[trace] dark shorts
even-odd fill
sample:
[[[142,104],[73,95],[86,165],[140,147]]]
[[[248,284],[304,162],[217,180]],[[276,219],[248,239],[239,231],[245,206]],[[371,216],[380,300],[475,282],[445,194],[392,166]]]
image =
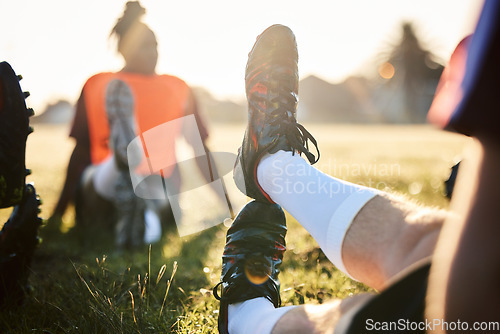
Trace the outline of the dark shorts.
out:
[[[379,294],[375,295],[363,303],[354,307],[343,315],[335,329],[334,334],[389,333],[425,333],[425,302],[430,265],[430,263],[426,263],[411,272]]]

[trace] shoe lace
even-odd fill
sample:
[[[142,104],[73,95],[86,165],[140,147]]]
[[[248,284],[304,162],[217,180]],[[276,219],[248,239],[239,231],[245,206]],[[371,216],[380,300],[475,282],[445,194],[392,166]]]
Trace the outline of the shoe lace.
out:
[[[221,281],[215,285],[212,290],[213,296],[218,300],[222,302],[232,303],[231,302],[231,301],[227,296],[226,297],[222,291],[224,289],[223,285],[224,281]],[[278,299],[274,300],[270,295],[264,295],[261,297],[265,297],[267,299],[277,307],[280,307],[282,302],[278,287],[272,279],[269,279],[270,286],[273,290],[273,294]],[[221,294],[219,294],[219,287],[221,287]]]
[[[218,293],[219,288],[223,283],[223,281],[220,281],[219,283],[214,286],[212,290],[213,292],[214,297],[218,300],[222,300],[222,296]]]
[[[272,125],[279,125],[273,133],[277,136],[278,132],[284,134],[286,137],[290,146],[300,154],[303,153],[311,164],[316,163],[320,157],[320,153],[316,139],[307,131],[303,125],[297,122],[293,114],[290,110],[293,110],[291,106],[295,107],[298,99],[295,93],[291,93],[288,89],[281,87],[280,92],[277,97],[271,100],[272,102],[277,104],[279,107],[268,114],[268,122]],[[313,144],[316,150],[317,156],[310,152],[309,147],[309,141]]]

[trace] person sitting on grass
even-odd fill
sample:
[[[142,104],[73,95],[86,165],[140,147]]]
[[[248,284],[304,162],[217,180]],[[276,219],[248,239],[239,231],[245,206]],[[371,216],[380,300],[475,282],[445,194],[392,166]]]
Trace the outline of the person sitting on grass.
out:
[[[109,72],[96,74],[87,80],[78,101],[70,136],[76,139],[76,145],[70,159],[64,186],[50,221],[60,222],[69,202],[75,200],[77,224],[103,227],[114,221],[112,212],[116,212],[116,244],[121,248],[159,241],[161,234],[160,220],[164,224],[174,224],[171,209],[160,181],[152,191],[162,193],[152,199],[143,200],[135,194],[130,177],[127,147],[136,137],[155,127],[190,115],[194,116],[198,134],[203,149],[208,150],[205,144],[208,137],[208,131],[201,117],[192,91],[185,82],[174,76],[157,74],[156,67],[158,58],[157,41],[154,33],[141,19],[146,12],[138,1],[129,1],[122,16],[112,30],[111,35],[117,38],[118,51],[126,63],[121,71],[114,73]],[[163,152],[171,161],[175,161],[175,138],[185,129],[178,126],[162,138]],[[174,194],[180,188],[179,171],[173,163],[162,170],[162,174]]]
[[[477,138],[476,154],[463,162],[451,206],[456,212],[421,207],[389,194],[336,179],[310,166],[300,155],[304,154],[311,164],[320,158],[309,150],[309,141],[317,148],[316,140],[304,127],[296,122],[298,76],[296,39],[289,28],[279,25],[271,26],[258,37],[248,59],[245,78],[249,112],[248,124],[234,169],[234,179],[240,190],[253,199],[240,212],[227,232],[226,244],[222,258],[221,282],[214,288],[214,296],[220,300],[219,333],[380,333],[471,332],[496,333],[500,332],[500,244],[497,240],[500,231],[498,201],[500,155],[498,130],[498,95],[493,88],[498,86],[500,75],[500,2],[487,0],[470,47],[462,101],[451,88],[460,88],[461,79],[443,74],[443,82],[432,107],[431,114],[438,113],[446,119],[445,126]],[[286,223],[284,208],[311,234],[330,261],[342,272],[381,292],[374,295],[365,294],[323,304],[280,307],[279,274],[285,248]],[[460,60],[465,46],[463,42],[457,48],[451,60],[458,58],[458,71],[463,64]]]

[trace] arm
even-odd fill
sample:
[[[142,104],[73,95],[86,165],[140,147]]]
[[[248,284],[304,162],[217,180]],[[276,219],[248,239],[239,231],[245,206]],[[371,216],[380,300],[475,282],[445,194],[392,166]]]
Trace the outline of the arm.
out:
[[[500,167],[500,148],[494,144],[482,143],[478,147],[475,159],[471,159],[459,174],[457,194],[462,197],[453,197],[452,205],[460,214],[460,218],[447,222],[439,241],[429,283],[428,300],[428,318],[449,321],[467,321],[471,327],[474,321],[499,321],[500,307],[500,302],[497,297],[500,293],[500,244],[498,240],[500,233],[500,209],[498,192],[500,188],[500,179],[497,174]]]
[[[69,161],[67,171],[65,182],[56,206],[51,217],[56,217],[61,218],[64,214],[69,203],[73,201],[77,190],[81,175],[87,166],[90,165],[90,160],[89,149],[87,145],[77,142]]]
[[[224,198],[220,198],[222,202],[227,203],[231,217],[235,217],[231,203],[228,196],[224,182],[218,171],[216,166],[211,159],[211,152],[206,143],[208,136],[208,131],[205,122],[200,114],[194,94],[190,91],[187,108],[186,109],[186,115],[193,114],[195,118],[202,144],[205,152],[205,156],[196,158],[197,167],[205,179],[206,183],[211,183],[218,179],[221,181],[224,189]],[[199,141],[194,140],[198,138],[198,134],[193,134],[191,129],[184,129],[188,135],[185,135],[186,141],[193,147],[199,145]]]
[[[204,121],[200,114],[194,94],[190,90],[185,115],[194,115],[198,129],[198,133],[194,133],[194,128],[184,128],[183,133],[187,143],[194,148],[200,145],[199,138],[201,138],[201,143],[206,154],[205,157],[200,157],[196,159],[197,167],[207,182],[208,184],[218,178],[214,169],[216,167],[211,164],[209,159],[210,151],[206,145],[206,141],[208,137],[208,132]]]
[[[90,149],[90,145],[86,112],[84,100],[82,91],[82,94],[78,100],[70,136],[76,139],[76,145],[69,160],[65,182],[58,201],[51,218],[55,218],[60,219],[64,214],[69,203],[73,201],[81,175],[86,167],[91,164]]]

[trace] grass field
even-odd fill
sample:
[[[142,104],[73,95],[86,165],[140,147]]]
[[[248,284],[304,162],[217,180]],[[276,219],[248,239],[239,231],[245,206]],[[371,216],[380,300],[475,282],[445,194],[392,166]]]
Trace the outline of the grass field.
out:
[[[43,241],[35,255],[30,280],[33,290],[23,307],[3,311],[0,315],[0,333],[215,333],[217,327],[218,303],[211,294],[211,289],[219,280],[226,227],[222,224],[198,234],[180,239],[168,234],[161,243],[129,253],[121,253],[114,250],[112,238],[105,228],[90,232],[71,229],[74,218],[71,209],[64,219],[63,232],[49,225],[41,230]],[[448,202],[443,195],[443,181],[447,178],[450,168],[469,141],[464,137],[435,130],[428,126],[330,126],[316,125],[307,127],[320,143],[322,157],[317,166],[324,171],[347,180],[373,186],[383,190],[401,193],[426,205],[447,207]],[[332,298],[341,298],[369,289],[349,279],[331,265],[308,234],[292,217],[288,217],[289,231],[287,237],[287,246],[281,278],[283,304],[319,303]],[[33,182],[43,200],[42,217],[48,218],[57,200],[65,175],[65,169],[73,144],[67,137],[68,127],[39,125],[29,138],[27,166],[34,170],[28,181]],[[212,126],[210,147],[215,151],[235,152],[240,143],[243,125]],[[0,216],[4,222],[10,212],[2,209]]]

